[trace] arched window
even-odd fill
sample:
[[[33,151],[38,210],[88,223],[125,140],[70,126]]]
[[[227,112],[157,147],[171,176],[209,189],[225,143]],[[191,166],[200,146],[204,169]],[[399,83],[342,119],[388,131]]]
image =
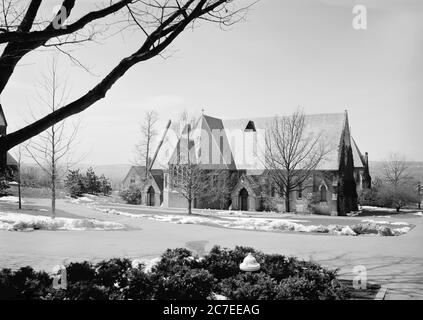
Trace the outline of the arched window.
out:
[[[271,188],[271,197],[275,197],[276,193],[276,188],[273,184]]]
[[[325,185],[321,185],[320,192],[320,201],[323,202],[327,202],[327,187]]]
[[[297,197],[298,199],[302,199],[303,195],[303,187],[302,183],[299,183],[298,188]]]

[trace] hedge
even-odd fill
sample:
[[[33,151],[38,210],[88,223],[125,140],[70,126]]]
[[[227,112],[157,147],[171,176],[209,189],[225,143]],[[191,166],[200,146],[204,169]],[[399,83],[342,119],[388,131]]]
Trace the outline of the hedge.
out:
[[[0,299],[86,300],[163,299],[169,300],[178,299],[210,299],[216,294],[222,295],[230,299],[239,300],[305,299],[310,300],[333,299],[348,299],[349,293],[337,279],[337,271],[327,269],[315,263],[275,254],[269,255],[248,247],[237,247],[233,250],[214,246],[208,254],[200,258],[184,248],[170,249],[163,253],[160,260],[150,271],[146,272],[143,264],[133,265],[129,259],[112,259],[94,264],[87,261],[71,263],[65,266],[67,274],[67,289],[54,289],[52,285],[52,276],[43,271],[34,271],[30,266],[14,271],[7,269],[0,270]],[[261,265],[261,269],[254,273],[240,271],[239,265],[250,251]]]

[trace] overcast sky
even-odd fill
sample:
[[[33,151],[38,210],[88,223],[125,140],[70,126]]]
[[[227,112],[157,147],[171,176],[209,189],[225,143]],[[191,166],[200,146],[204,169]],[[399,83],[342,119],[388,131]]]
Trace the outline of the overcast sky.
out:
[[[112,89],[105,98],[83,113],[78,149],[74,151],[76,156],[88,153],[84,162],[95,164],[130,163],[134,157],[134,145],[139,137],[139,125],[146,110],[155,109],[159,114],[163,127],[168,118],[174,117],[183,110],[199,115],[204,108],[206,114],[220,118],[271,116],[290,113],[298,106],[303,107],[306,113],[328,113],[348,111],[353,134],[362,152],[368,151],[370,160],[381,160],[391,152],[400,152],[410,160],[423,160],[423,150],[420,138],[422,133],[423,101],[422,79],[423,73],[423,1],[417,0],[372,0],[353,1],[325,0],[262,0],[249,11],[246,22],[239,23],[226,32],[204,22],[193,31],[189,29],[173,43],[167,59],[157,57],[133,67]],[[89,90],[121,59],[139,46],[141,34],[135,33],[104,40],[102,44],[82,46],[71,52],[90,68],[92,75],[75,66],[64,56],[60,57],[61,73],[69,85],[70,101]],[[42,73],[51,59],[51,51],[30,54],[23,59],[1,97],[1,101],[9,123],[8,132],[16,130],[30,120],[29,108],[38,109],[34,84],[42,79]],[[365,4],[368,11],[367,30],[355,30],[352,26],[352,9],[355,3]],[[77,1],[79,9],[91,8],[94,1]],[[51,6],[61,1],[47,1],[45,10],[51,12]]]

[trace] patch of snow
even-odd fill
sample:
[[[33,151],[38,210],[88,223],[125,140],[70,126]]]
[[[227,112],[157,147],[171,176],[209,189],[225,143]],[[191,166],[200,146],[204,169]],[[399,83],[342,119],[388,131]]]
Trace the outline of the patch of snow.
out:
[[[409,232],[412,229],[409,227],[401,227],[403,228],[398,228],[392,229],[393,233],[398,236],[399,235],[405,234]]]
[[[133,261],[132,259],[131,266],[132,268],[136,269],[140,267],[144,263],[143,260],[139,259],[134,259]]]
[[[43,212],[47,212],[50,210],[42,208],[40,209],[39,210],[39,211]]]
[[[100,221],[93,219],[83,219],[57,218],[53,219],[50,217],[14,213],[0,212],[0,230],[21,231],[44,230],[115,230],[124,229],[123,225],[118,223],[105,221]]]
[[[78,204],[81,203],[90,203],[94,201],[94,200],[91,199],[85,196],[81,197],[79,197],[70,201],[72,203]]]
[[[413,215],[417,216],[421,216],[419,217],[423,216],[423,213],[422,212],[418,212]]]
[[[342,226],[344,225],[305,225],[298,222],[311,222],[306,220],[267,218],[243,217],[227,217],[216,219],[216,218],[192,216],[165,214],[167,215],[145,214],[134,214],[111,209],[95,208],[103,213],[121,215],[133,218],[138,218],[177,224],[205,224],[211,226],[222,227],[234,229],[266,231],[288,231],[310,233],[326,233],[336,235],[355,236],[359,234],[364,234],[369,235],[373,234],[382,236],[403,234],[411,229],[400,228],[394,230],[400,230],[395,233],[392,228],[380,225],[383,224],[391,225],[389,221],[377,221],[369,219],[362,220],[366,225]],[[392,225],[408,225],[402,222],[397,222]]]
[[[219,294],[213,293],[212,293],[211,295],[211,299],[214,300],[230,300],[225,296]]]
[[[384,221],[368,219],[365,219],[363,220],[360,221],[366,223],[381,224],[390,224],[390,222],[388,221]]]
[[[4,197],[0,197],[0,201],[3,202],[13,203],[17,203],[19,202],[19,198],[15,196],[2,196]],[[22,203],[25,203],[23,202],[25,201],[21,200]]]
[[[396,211],[396,209],[390,208],[379,207],[373,206],[362,206],[362,210],[378,212],[378,211],[381,212],[381,211],[386,212],[392,212]]]
[[[409,224],[405,222],[394,222],[392,223],[391,224],[391,225],[398,226],[405,225],[403,226],[408,226]]]
[[[334,229],[332,232],[332,233],[340,235],[355,236],[357,235],[351,228],[350,226],[343,226],[339,232],[337,229]]]

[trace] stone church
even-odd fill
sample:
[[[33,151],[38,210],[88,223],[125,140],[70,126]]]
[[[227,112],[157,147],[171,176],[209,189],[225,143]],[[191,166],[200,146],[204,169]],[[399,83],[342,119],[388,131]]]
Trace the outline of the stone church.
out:
[[[171,129],[166,131],[156,151],[148,177],[142,186],[143,204],[154,206],[187,208],[187,201],[174,186],[172,182],[177,165],[189,155],[190,163],[195,163],[210,172],[219,172],[226,171],[236,177],[226,209],[248,211],[260,211],[269,210],[283,212],[285,208],[285,201],[283,193],[278,191],[263,163],[266,132],[272,125],[275,117],[235,119],[221,119],[202,114],[196,122],[187,138],[186,131],[178,135]],[[325,157],[318,165],[309,179],[289,195],[291,211],[333,215],[344,215],[349,212],[357,210],[357,195],[364,188],[369,188],[371,184],[367,151],[363,156],[351,134],[347,111],[343,113],[305,115],[306,126],[304,134],[311,136],[319,134],[330,147]],[[123,184],[127,187],[139,185],[138,178],[145,168],[132,167]],[[194,208],[202,208],[219,209],[215,204],[199,199],[194,199]]]

